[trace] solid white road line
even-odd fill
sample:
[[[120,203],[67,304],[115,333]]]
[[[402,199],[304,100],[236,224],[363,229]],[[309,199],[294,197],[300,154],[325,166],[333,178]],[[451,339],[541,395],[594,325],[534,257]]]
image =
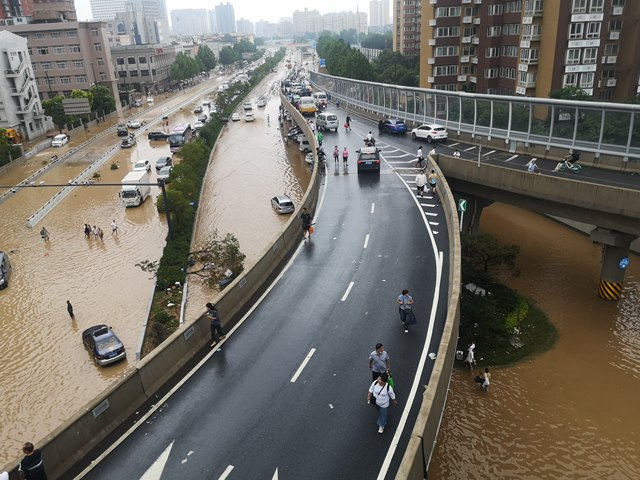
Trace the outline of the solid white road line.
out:
[[[293,376],[290,381],[291,383],[295,383],[298,378],[314,354],[316,350],[315,348],[312,348],[305,358],[302,362],[298,369]]]
[[[341,300],[342,302],[346,301],[347,298],[355,282],[351,281],[344,294]]]
[[[233,465],[229,465],[222,474],[219,478],[218,480],[225,480],[230,474],[234,467]]]
[[[449,147],[454,147],[460,144],[459,142],[455,142],[457,143],[453,143],[446,145]]]
[[[364,244],[363,247],[365,249],[367,248],[370,236],[368,233],[365,238]]]
[[[167,462],[173,445],[175,441],[174,439],[165,449],[161,454],[154,462],[146,471],[140,479],[141,480],[160,480],[164,469]]]
[[[462,150],[466,152],[473,150],[477,148],[477,146],[473,146],[471,147],[470,147],[466,149]]]
[[[507,159],[506,158],[505,162],[509,162],[513,160],[519,156],[519,154],[515,154],[513,155]]]
[[[371,206],[370,212],[372,215],[375,211],[375,203],[372,203]]]
[[[486,153],[482,154],[483,157],[490,155],[496,152],[496,150],[492,150]]]

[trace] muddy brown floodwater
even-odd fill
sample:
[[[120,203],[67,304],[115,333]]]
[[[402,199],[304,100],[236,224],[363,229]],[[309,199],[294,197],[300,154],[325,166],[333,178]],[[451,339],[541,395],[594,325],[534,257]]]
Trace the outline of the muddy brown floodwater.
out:
[[[596,293],[600,271],[601,249],[585,236],[544,217],[497,203],[483,212],[480,231],[496,236],[502,244],[517,244],[522,248],[517,262],[523,273],[517,278],[503,278],[504,282],[531,299],[545,312],[560,334],[557,343],[548,351],[508,368],[493,369],[491,392],[483,394],[473,382],[468,370],[455,369],[437,445],[429,472],[429,479],[640,479],[640,417],[638,410],[640,387],[640,258],[633,256],[626,276],[623,298],[617,303],[600,300]],[[477,345],[477,358],[482,357],[482,345]]]

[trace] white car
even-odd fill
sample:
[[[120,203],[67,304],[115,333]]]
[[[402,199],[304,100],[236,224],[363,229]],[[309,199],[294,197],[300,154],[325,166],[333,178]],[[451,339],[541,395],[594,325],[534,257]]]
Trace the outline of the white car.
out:
[[[427,143],[431,143],[435,141],[439,141],[446,142],[448,137],[448,133],[446,128],[442,126],[434,124],[429,125],[422,125],[416,128],[411,131],[411,135],[414,140],[419,139],[425,139]]]
[[[139,121],[133,120],[129,120],[126,125],[127,125],[128,128],[136,129],[141,127],[141,122]]]
[[[233,121],[238,121],[240,120],[240,116],[237,112],[232,114],[231,119]]]
[[[244,110],[252,110],[252,106],[251,102],[245,102],[243,106]]]
[[[152,104],[150,103],[154,103],[154,98],[152,97],[147,97],[146,101],[148,102],[146,103]]]
[[[204,123],[200,121],[197,121],[193,123],[193,128],[197,130],[201,129],[204,125]]]
[[[266,100],[262,98],[257,101],[257,107],[261,108],[266,106]]]
[[[69,139],[67,135],[65,134],[58,134],[52,139],[51,146],[54,147],[60,147],[68,143]]]
[[[139,161],[138,161],[134,164],[133,171],[142,171],[147,170],[145,171],[150,171],[151,167],[151,164],[149,160],[141,160]]]
[[[249,112],[245,114],[245,116],[244,120],[247,122],[253,122],[255,119],[255,117],[253,113]]]
[[[157,174],[157,179],[160,180],[165,180],[165,184],[166,182],[167,181],[169,177],[173,167],[171,166],[166,166],[161,168],[159,172]]]
[[[211,106],[212,102],[210,99],[203,99],[201,103],[206,106]]]

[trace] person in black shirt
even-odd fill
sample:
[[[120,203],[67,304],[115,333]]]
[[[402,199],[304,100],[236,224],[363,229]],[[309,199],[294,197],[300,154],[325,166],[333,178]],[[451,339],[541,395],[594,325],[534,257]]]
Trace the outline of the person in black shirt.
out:
[[[42,454],[40,450],[35,448],[31,442],[26,442],[23,446],[22,450],[25,455],[19,465],[19,471],[22,479],[27,480],[47,480],[47,476],[44,468]]]
[[[310,236],[310,232],[311,222],[312,219],[306,208],[303,208],[300,217],[302,221],[302,227],[305,240]]]

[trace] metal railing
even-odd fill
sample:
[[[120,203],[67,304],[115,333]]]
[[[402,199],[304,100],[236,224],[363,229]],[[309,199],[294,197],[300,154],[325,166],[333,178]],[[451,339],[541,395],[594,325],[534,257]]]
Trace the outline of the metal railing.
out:
[[[493,95],[414,88],[334,77],[311,71],[311,82],[315,88],[328,92],[337,100],[386,116],[397,117],[416,124],[438,123],[456,132],[503,140],[506,145],[521,141],[525,146],[540,145],[547,148],[576,149],[585,152],[593,152],[595,156],[606,155],[621,157],[625,161],[640,159],[640,105]]]

